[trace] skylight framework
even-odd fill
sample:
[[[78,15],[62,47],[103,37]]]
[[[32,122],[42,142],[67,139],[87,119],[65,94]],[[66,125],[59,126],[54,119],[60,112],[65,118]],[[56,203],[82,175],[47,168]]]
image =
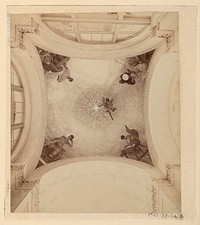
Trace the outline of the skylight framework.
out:
[[[42,19],[48,28],[55,33],[65,38],[76,42],[90,44],[108,44],[123,41],[136,36],[146,29],[151,23],[151,19],[152,13],[132,13],[115,12],[111,13],[76,13],[66,14],[43,14]]]
[[[24,98],[24,91],[21,79],[17,70],[16,69],[15,65],[12,63],[11,64],[11,153],[13,153],[18,143],[21,136],[24,125],[24,113],[25,109]]]

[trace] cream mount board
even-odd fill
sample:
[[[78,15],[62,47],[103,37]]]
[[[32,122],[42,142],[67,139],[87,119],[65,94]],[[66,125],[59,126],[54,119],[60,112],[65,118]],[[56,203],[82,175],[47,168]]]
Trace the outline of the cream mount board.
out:
[[[197,118],[194,110],[199,106],[196,100],[197,68],[197,6],[162,5],[156,6],[125,5],[119,6],[54,6],[50,4],[46,6],[7,6],[7,56],[6,60],[7,76],[7,113],[6,162],[5,219],[21,220],[23,218],[32,219],[70,219],[82,217],[81,222],[86,218],[122,219],[160,221],[154,219],[179,220],[186,224],[186,220],[193,218],[195,224],[198,206],[198,179],[194,176],[197,172],[198,141]]]

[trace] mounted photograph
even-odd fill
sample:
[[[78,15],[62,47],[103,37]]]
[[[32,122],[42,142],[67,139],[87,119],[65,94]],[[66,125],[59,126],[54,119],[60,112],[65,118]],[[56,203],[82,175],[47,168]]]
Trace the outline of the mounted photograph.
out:
[[[9,72],[8,76],[10,80],[10,123],[9,160],[10,176],[9,180],[10,190],[8,209],[12,214],[41,213],[100,213],[159,214],[172,214],[178,217],[182,218],[181,187],[181,155],[180,78],[179,33],[179,12],[173,11],[92,11],[93,12],[55,10],[51,12],[37,13],[8,13],[9,39]]]

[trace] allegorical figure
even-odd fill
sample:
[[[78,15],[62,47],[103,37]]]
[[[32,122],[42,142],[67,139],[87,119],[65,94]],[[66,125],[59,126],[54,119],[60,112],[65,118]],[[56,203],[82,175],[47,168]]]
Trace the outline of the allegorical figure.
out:
[[[113,99],[109,100],[111,99],[103,97],[102,100],[102,101],[98,106],[98,107],[102,107],[103,106],[105,110],[110,116],[110,117],[113,121],[112,113],[110,112],[113,112],[117,110],[113,105]]]
[[[46,72],[47,75],[57,75],[57,80],[58,82],[62,82],[66,80],[66,79],[70,82],[74,81],[73,80],[72,76],[71,78],[71,73],[68,67],[64,64],[63,66],[63,70],[59,72]]]
[[[68,62],[70,58],[49,52],[45,50],[41,49],[38,48],[38,52],[39,52],[43,67],[44,70],[47,75],[54,75],[58,76],[57,80],[58,82],[62,82],[67,79],[71,82],[73,81],[73,78],[69,75],[71,75],[69,68],[67,66],[67,62]]]
[[[73,143],[74,135],[70,135],[67,137],[63,136],[55,138],[44,145],[42,153],[42,158],[47,162],[52,162],[61,159],[62,156],[65,150],[64,148],[63,148],[66,143],[71,148],[73,147]]]
[[[134,129],[129,129],[126,125],[125,127],[128,134],[126,136],[122,135],[121,134],[121,139],[124,140],[126,140],[127,145],[125,146],[131,146],[135,145],[139,146],[140,144],[139,135],[138,131]]]
[[[128,70],[126,72],[121,75],[120,74],[120,78],[119,83],[123,84],[126,83],[130,85],[134,85],[136,82],[136,78],[137,80],[138,76],[137,74],[132,72]]]
[[[146,62],[145,61],[140,59],[142,57],[140,56],[136,56],[134,57],[130,57],[126,58],[125,62],[124,63],[124,67],[125,72],[121,75],[120,74],[120,78],[119,83],[124,84],[128,84],[133,85],[136,83],[136,79],[140,78],[139,77],[143,80],[146,78],[147,70],[148,66]],[[122,64],[123,64],[120,60],[117,61]]]
[[[128,158],[127,154],[130,154],[134,152],[135,151],[143,151],[138,147],[140,146],[140,142],[139,135],[138,131],[134,129],[129,129],[126,125],[125,127],[128,134],[125,136],[126,135],[121,135],[121,140],[125,140],[126,142],[126,144],[123,150],[121,150],[121,152],[120,156],[122,157],[124,156]]]
[[[137,55],[136,57],[130,57],[126,59],[125,64],[125,69],[126,71],[130,71],[132,73],[136,74],[137,76],[142,78],[142,80],[145,78],[148,66],[147,63],[141,60],[140,59]]]

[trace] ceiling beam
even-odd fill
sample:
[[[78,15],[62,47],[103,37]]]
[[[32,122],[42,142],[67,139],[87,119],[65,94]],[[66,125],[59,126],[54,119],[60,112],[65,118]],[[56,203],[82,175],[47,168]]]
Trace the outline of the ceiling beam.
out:
[[[88,20],[93,19],[109,19],[114,20],[118,18],[117,12],[116,14],[99,13],[101,14],[97,13],[74,13],[72,14],[75,14],[77,19],[90,19]],[[50,14],[46,13],[41,15],[43,16],[41,17],[48,17],[55,18],[60,17],[71,18],[71,15],[72,13],[62,14],[63,13],[55,14]]]
[[[11,129],[13,130],[22,128],[24,125],[23,123],[17,123],[19,124],[15,124],[11,125]]]
[[[108,32],[110,31],[80,31],[80,34],[112,34],[113,36],[114,32],[112,31]],[[129,30],[131,31],[119,31],[118,35],[119,34],[135,34],[139,31]],[[71,34],[75,34],[75,31],[73,30],[62,30],[62,32]]]
[[[78,24],[76,23],[72,23],[73,26],[76,34],[77,41],[81,43],[82,41],[81,40],[81,36],[79,30]],[[76,20],[76,15],[75,14],[71,14],[71,18]]]
[[[134,25],[149,25],[151,23],[151,19],[149,18],[141,18],[125,19],[125,18],[122,20],[113,20],[105,19],[107,20],[101,19],[80,19],[76,18],[60,17],[52,17],[42,16],[42,20],[48,22],[61,22],[78,23],[91,23],[108,24],[117,24]]]
[[[115,24],[115,28],[112,40],[112,43],[115,43],[117,40],[118,35],[122,25],[120,24]],[[121,21],[123,20],[124,14],[120,13],[118,13],[118,20]]]
[[[12,89],[12,90],[20,92],[23,92],[23,88],[13,84],[11,85]]]

